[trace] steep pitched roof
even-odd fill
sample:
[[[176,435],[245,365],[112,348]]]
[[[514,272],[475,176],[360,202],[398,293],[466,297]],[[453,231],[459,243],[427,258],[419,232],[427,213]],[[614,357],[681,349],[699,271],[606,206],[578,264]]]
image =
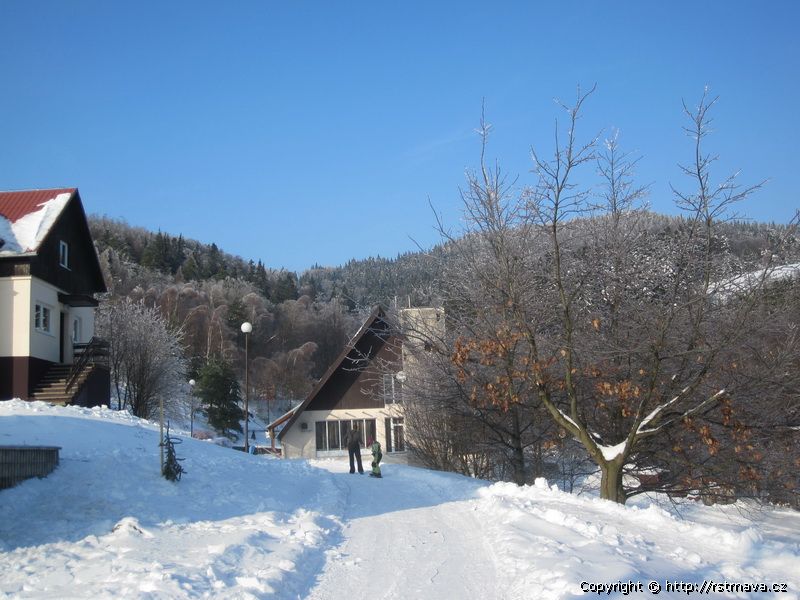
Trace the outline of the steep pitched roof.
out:
[[[66,206],[77,192],[77,188],[58,188],[58,189],[0,192],[0,252],[0,256],[35,253]]]
[[[284,435],[293,425],[307,407],[315,398],[334,374],[348,359],[349,354],[353,351],[361,340],[373,327],[377,321],[385,318],[386,314],[382,307],[378,305],[373,310],[361,327],[346,345],[336,360],[335,359],[324,375],[319,380],[309,395],[300,405],[288,412],[284,416],[291,414],[291,417],[278,435],[278,439],[282,439]],[[278,425],[277,421],[270,425]]]
[[[267,430],[273,430],[278,426],[282,424],[292,417],[300,406],[298,405],[277,418],[266,426]]]

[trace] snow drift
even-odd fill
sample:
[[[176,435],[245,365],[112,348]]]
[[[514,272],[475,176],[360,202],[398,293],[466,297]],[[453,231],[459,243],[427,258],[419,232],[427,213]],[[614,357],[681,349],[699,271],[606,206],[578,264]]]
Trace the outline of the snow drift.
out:
[[[348,474],[345,461],[288,461],[246,454],[188,438],[177,448],[187,472],[179,483],[170,483],[159,475],[158,426],[108,409],[59,408],[40,403],[0,402],[0,438],[4,444],[42,444],[62,446],[60,467],[45,479],[27,481],[0,494],[0,596],[19,598],[307,598],[326,599],[374,596],[388,598],[570,598],[582,594],[581,582],[606,583],[653,580],[786,582],[788,591],[774,597],[797,598],[800,583],[800,515],[787,509],[757,509],[745,504],[711,508],[689,503],[660,506],[646,499],[628,507],[560,492],[540,480],[533,486],[493,483],[388,463],[382,481]],[[734,592],[715,597],[748,597]]]

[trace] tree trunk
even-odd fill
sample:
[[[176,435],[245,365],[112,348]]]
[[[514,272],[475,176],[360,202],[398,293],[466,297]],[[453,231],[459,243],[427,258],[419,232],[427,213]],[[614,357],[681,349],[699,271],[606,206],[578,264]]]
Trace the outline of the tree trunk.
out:
[[[623,461],[617,460],[612,461],[603,461],[600,463],[601,473],[601,498],[624,504],[627,499],[622,486],[622,469]]]
[[[525,459],[522,445],[521,432],[519,413],[517,407],[513,405],[512,410],[512,433],[510,442],[512,446],[512,455],[511,459],[512,463],[514,483],[518,485],[523,485],[526,483],[525,468]]]

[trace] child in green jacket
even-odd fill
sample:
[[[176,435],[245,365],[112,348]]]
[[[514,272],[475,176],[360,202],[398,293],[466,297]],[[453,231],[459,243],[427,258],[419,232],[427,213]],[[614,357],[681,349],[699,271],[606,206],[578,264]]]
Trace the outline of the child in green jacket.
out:
[[[373,460],[371,464],[372,468],[372,473],[371,471],[370,476],[380,478],[382,477],[381,470],[379,464],[382,458],[381,445],[377,440],[373,440],[375,441],[371,445],[371,449],[373,457]]]

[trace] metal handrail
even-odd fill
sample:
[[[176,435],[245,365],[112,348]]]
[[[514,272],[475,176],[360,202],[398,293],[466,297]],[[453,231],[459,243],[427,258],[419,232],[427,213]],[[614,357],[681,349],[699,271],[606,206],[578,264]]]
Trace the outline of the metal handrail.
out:
[[[101,338],[93,337],[88,343],[74,343],[73,348],[74,355],[79,350],[81,350],[79,359],[72,365],[67,381],[65,391],[68,393],[77,380],[79,375],[91,361],[94,365],[98,363],[98,358],[107,357],[107,352],[109,345],[107,341]]]

